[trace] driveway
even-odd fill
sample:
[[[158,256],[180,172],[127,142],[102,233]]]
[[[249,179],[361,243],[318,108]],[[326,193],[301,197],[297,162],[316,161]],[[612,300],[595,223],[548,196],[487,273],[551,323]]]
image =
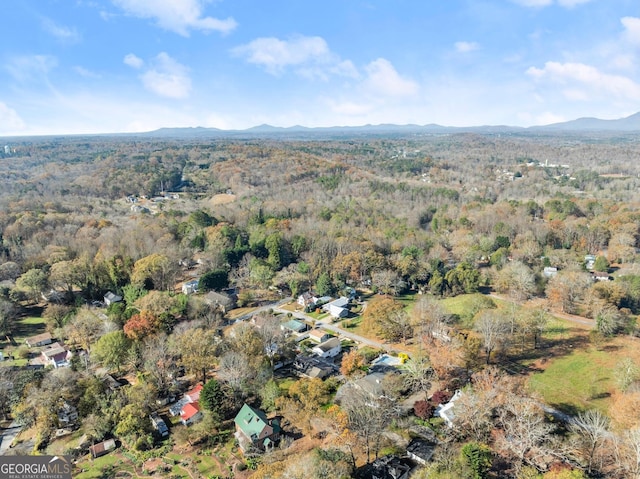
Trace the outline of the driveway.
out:
[[[6,428],[0,429],[0,455],[5,455],[10,446],[13,442],[22,429],[15,420]]]

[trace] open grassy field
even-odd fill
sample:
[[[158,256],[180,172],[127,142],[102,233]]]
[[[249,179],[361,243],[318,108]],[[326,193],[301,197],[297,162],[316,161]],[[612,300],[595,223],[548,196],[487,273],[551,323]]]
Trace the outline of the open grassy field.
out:
[[[609,409],[610,396],[617,390],[616,377],[616,367],[625,358],[632,358],[636,363],[640,363],[640,339],[631,337],[616,337],[608,340],[600,345],[586,344],[569,352],[565,355],[550,359],[543,367],[542,371],[532,374],[527,385],[531,391],[540,394],[546,403],[559,409],[569,412],[593,408],[597,408],[605,412]]]

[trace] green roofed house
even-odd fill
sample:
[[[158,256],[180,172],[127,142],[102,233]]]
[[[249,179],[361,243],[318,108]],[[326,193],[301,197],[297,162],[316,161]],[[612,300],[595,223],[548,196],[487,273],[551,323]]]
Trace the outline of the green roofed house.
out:
[[[280,435],[280,428],[278,419],[268,420],[265,414],[261,411],[244,404],[234,419],[236,430],[235,436],[243,453],[251,449],[252,447],[262,451],[272,448],[279,439]]]

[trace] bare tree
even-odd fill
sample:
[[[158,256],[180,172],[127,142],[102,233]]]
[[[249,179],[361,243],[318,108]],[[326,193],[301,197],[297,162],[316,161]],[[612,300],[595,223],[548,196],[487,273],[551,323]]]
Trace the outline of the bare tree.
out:
[[[481,315],[477,318],[475,328],[482,335],[483,347],[487,356],[486,359],[486,364],[490,364],[491,353],[504,341],[504,336],[508,330],[508,321],[503,315],[496,311],[492,310],[486,310],[479,314]]]
[[[613,437],[609,430],[609,419],[596,409],[592,409],[581,413],[573,419],[569,426],[573,436],[574,451],[578,459],[582,461],[586,468],[589,475],[594,468],[600,468],[604,461],[604,457],[607,452],[606,444]]]
[[[503,432],[501,444],[503,448],[515,456],[518,467],[527,462],[531,462],[531,455],[538,456],[540,452],[540,447],[554,427],[547,422],[540,406],[530,398],[509,394],[504,403],[498,410],[498,420]]]

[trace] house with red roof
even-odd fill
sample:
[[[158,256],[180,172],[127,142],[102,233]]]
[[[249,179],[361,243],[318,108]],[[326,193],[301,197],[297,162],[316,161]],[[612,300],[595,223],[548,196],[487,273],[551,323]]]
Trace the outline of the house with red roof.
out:
[[[200,409],[199,403],[193,402],[185,405],[182,409],[180,413],[181,421],[183,425],[188,426],[195,423],[202,419],[203,415]]]

